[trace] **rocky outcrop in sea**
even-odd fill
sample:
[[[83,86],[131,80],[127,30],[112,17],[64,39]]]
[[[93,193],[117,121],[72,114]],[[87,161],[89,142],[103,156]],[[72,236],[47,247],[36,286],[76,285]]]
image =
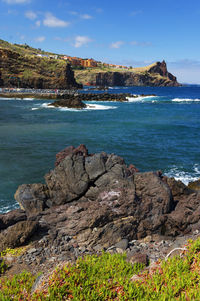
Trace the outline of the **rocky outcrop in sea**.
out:
[[[56,155],[55,168],[45,175],[45,184],[23,184],[16,190],[15,197],[22,209],[17,209],[5,214],[0,215],[0,251],[22,245],[32,239],[34,245],[20,261],[26,260],[30,263],[34,262],[43,263],[49,258],[74,259],[81,254],[99,252],[103,250],[128,250],[133,253],[141,252],[142,245],[148,254],[150,245],[153,251],[158,245],[167,250],[173,243],[169,242],[183,236],[200,232],[200,191],[190,189],[180,181],[162,175],[162,172],[141,172],[133,165],[127,166],[122,158],[116,155],[103,152],[96,154],[89,154],[87,149],[83,144],[76,148],[68,147]],[[160,250],[157,255],[159,258]]]

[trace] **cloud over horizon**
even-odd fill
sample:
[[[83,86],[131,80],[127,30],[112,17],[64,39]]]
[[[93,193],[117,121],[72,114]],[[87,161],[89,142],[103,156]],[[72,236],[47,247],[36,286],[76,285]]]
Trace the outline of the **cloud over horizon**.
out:
[[[88,44],[88,43],[92,42],[92,38],[91,40],[88,36],[81,36],[79,35],[75,37],[73,45],[76,49],[77,48],[84,46],[87,46]]]
[[[37,14],[35,12],[31,11],[26,11],[25,13],[25,17],[31,20],[35,20],[37,18]]]
[[[147,47],[152,46],[152,43],[150,42],[142,42],[136,41],[132,41],[129,43],[133,46]]]
[[[70,24],[71,23],[60,19],[59,19],[52,14],[53,13],[48,12],[47,14],[46,12],[45,19],[43,21],[43,25],[49,27],[68,27]]]

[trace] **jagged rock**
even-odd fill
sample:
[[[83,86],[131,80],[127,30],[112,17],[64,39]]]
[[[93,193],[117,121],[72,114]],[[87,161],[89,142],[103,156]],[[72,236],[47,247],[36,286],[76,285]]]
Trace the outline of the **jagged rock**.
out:
[[[123,159],[113,154],[102,153],[90,155],[83,144],[77,148],[69,147],[59,153],[56,158],[56,167],[45,176],[46,184],[21,185],[15,196],[27,212],[29,221],[35,221],[39,223],[41,232],[48,232],[48,239],[58,241],[65,237],[73,237],[73,244],[67,248],[86,248],[93,251],[99,245],[103,248],[107,248],[116,244],[124,239],[130,241],[154,235],[163,235],[174,236],[188,232],[192,230],[200,229],[200,192],[194,192],[186,187],[183,183],[163,176],[161,172],[138,172],[134,166],[127,167]]]
[[[70,146],[68,147],[56,154],[56,159],[55,166],[59,165],[60,162],[67,156],[71,154],[72,154],[76,153],[75,154],[79,153],[79,152],[83,154],[83,156],[89,156],[87,148],[86,149],[85,145],[81,144],[80,146],[76,148],[72,146]]]
[[[164,177],[163,179],[167,184],[170,188],[174,199],[176,201],[180,199],[183,195],[188,195],[192,192],[191,189],[179,180],[178,181],[173,178]]]
[[[181,233],[187,234],[188,233],[192,230],[200,229],[200,192],[195,192],[197,193],[192,193],[188,195],[184,195],[178,202],[175,208],[168,216],[168,218],[165,224],[165,234],[167,235],[176,236]]]
[[[15,194],[15,198],[19,204],[21,208],[21,209],[25,210],[28,215],[31,214],[35,214],[36,212],[40,212],[44,210],[47,206],[47,202],[49,198],[49,194],[47,186],[42,184],[24,184],[20,186],[19,186]]]
[[[17,223],[18,222],[26,220],[27,218],[25,211],[20,209],[16,209],[4,214],[0,214],[0,231],[5,229]]]
[[[22,221],[20,222],[19,222],[5,230],[0,233],[0,252],[6,249],[7,248],[14,248],[18,246],[22,245],[34,234],[37,229],[38,225],[37,222],[31,221]]]
[[[78,109],[82,109],[87,107],[85,103],[83,103],[80,99],[76,98],[77,97],[71,98],[72,97],[68,98],[66,97],[65,99],[61,99],[54,102],[48,105],[51,106],[60,107],[64,107]]]
[[[194,190],[200,190],[200,179],[197,180],[192,182],[189,182],[188,187],[189,189]]]

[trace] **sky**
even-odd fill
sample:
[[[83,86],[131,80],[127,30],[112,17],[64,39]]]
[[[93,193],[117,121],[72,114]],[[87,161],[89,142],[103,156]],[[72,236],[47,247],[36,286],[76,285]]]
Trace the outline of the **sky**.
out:
[[[147,65],[164,59],[167,63],[169,72],[173,73],[181,83],[200,84],[200,0],[103,0],[99,1],[91,0],[0,0],[0,38],[12,43],[27,44],[31,46],[56,53],[85,58],[93,58],[98,61],[135,67]]]

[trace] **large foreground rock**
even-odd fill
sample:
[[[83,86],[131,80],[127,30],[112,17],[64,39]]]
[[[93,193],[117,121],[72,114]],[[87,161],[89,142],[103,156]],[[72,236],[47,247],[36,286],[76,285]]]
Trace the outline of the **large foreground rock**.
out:
[[[191,190],[181,182],[174,179],[163,176],[161,172],[139,172],[133,165],[127,166],[122,158],[116,155],[104,153],[90,154],[83,144],[77,148],[69,147],[57,154],[54,169],[45,175],[46,184],[24,184],[19,187],[15,195],[17,200],[26,213],[26,217],[21,210],[18,219],[25,219],[29,222],[35,222],[38,226],[39,232],[58,242],[64,238],[73,240],[73,246],[86,247],[95,250],[109,247],[123,241],[130,241],[134,239],[140,239],[150,235],[167,235],[173,237],[181,234],[185,234],[200,228],[200,192]],[[1,234],[3,238],[12,232],[16,233],[20,222],[11,224],[9,218],[0,216]],[[36,231],[37,227],[33,227],[24,240],[22,233],[16,235],[16,244],[18,245],[28,239]],[[4,241],[3,245],[10,245]],[[12,245],[16,245],[13,240]]]

